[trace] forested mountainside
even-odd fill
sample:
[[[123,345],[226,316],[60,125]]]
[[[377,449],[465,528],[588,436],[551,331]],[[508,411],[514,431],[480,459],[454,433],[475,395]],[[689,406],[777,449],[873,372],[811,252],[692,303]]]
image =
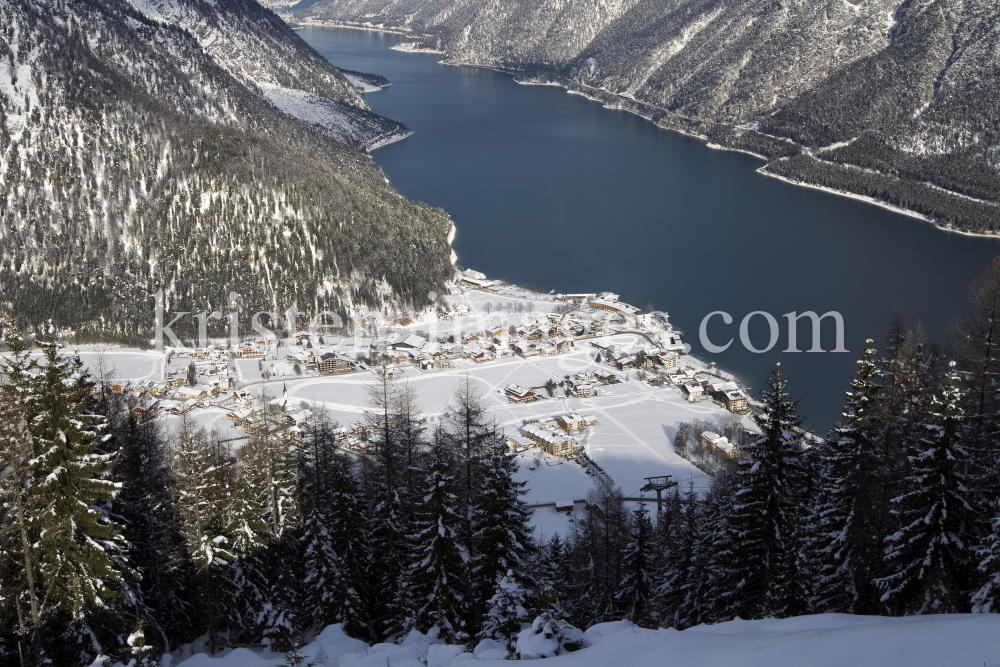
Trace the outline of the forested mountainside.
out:
[[[271,14],[253,3],[191,0],[131,3],[125,0],[14,0],[0,4],[0,191],[6,204],[0,216],[0,301],[8,301],[29,324],[52,317],[58,325],[120,338],[141,337],[153,323],[151,294],[163,290],[172,311],[227,310],[228,293],[238,292],[243,310],[323,308],[350,315],[369,308],[418,308],[451,272],[450,221],[444,212],[405,201],[392,190],[378,166],[359,149],[405,134],[405,127],[371,113],[348,81]]]
[[[307,0],[291,9],[296,19],[386,26],[441,37],[448,62],[493,66],[516,71],[524,78],[555,81],[614,106],[632,109],[668,127],[698,133],[721,145],[751,151],[769,159],[765,171],[798,181],[856,193],[923,214],[948,228],[1000,234],[1000,6],[990,0],[778,0],[514,0],[398,0],[389,4],[381,0]]]

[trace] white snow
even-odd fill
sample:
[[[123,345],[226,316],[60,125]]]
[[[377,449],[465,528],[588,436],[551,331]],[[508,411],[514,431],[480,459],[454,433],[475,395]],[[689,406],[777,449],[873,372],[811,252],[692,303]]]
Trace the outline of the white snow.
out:
[[[359,111],[345,104],[336,102],[309,92],[262,83],[258,85],[264,97],[276,108],[299,121],[317,128],[329,135],[346,143],[363,143],[370,150],[406,137],[410,133],[394,130],[372,137],[372,130],[365,127],[354,118]]]
[[[573,667],[661,667],[665,665],[711,665],[715,667],[934,667],[957,665],[996,667],[1000,664],[1000,614],[957,614],[893,618],[825,614],[778,620],[738,621],[699,626],[684,631],[643,629],[626,622],[606,623],[591,627],[586,633],[587,648],[547,659],[546,665]],[[478,655],[439,645],[433,637],[422,635],[408,637],[402,646],[384,644],[371,647],[345,636],[339,626],[330,626],[302,651],[311,660],[322,650],[327,657],[321,664],[362,667],[418,667],[422,664],[449,665],[470,664],[499,667],[501,661],[493,659],[494,651],[480,651]],[[215,658],[199,654],[177,663],[190,667],[269,667],[283,664],[282,654],[254,654],[242,648]],[[442,661],[451,652],[451,662]]]
[[[382,86],[375,86],[368,83],[362,79],[346,72],[342,72],[346,79],[363,93],[374,92],[381,90]]]

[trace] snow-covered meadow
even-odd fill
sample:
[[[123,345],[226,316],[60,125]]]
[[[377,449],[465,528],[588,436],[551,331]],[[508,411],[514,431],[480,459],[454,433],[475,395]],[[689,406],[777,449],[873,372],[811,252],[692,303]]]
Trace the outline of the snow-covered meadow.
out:
[[[737,620],[678,631],[672,629],[646,630],[625,622],[599,624],[587,630],[585,649],[549,658],[552,665],[570,667],[660,667],[666,665],[729,667],[935,667],[947,666],[1000,667],[1000,615],[988,614],[933,615],[899,618],[823,614],[784,619],[749,621]],[[461,647],[436,644],[431,637],[414,633],[400,644],[378,644],[373,647],[344,635],[339,626],[331,626],[302,649],[302,654],[317,665],[344,667],[450,667],[499,664],[503,652],[495,642],[486,641],[471,653]],[[189,646],[174,663],[190,667],[269,667],[286,664],[283,654],[238,649],[212,657],[202,652],[191,655]]]

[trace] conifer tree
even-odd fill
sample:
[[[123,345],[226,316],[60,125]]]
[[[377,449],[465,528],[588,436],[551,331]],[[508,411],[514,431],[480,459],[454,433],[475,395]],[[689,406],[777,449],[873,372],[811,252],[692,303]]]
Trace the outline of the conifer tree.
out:
[[[19,617],[18,638],[19,650],[29,662],[34,662],[41,654],[41,595],[35,539],[37,527],[33,519],[38,511],[39,494],[34,491],[37,481],[33,474],[34,445],[28,422],[30,418],[27,403],[31,393],[32,376],[36,369],[23,335],[7,311],[0,311],[0,340],[4,353],[0,358],[0,471],[0,507],[3,511],[0,532],[3,548],[0,552],[0,567],[11,583],[4,586],[3,612],[7,617]],[[28,606],[24,613],[18,613],[21,598],[27,598]]]
[[[224,645],[223,633],[228,629],[227,624],[230,617],[226,604],[229,597],[227,589],[230,582],[229,567],[234,560],[225,531],[225,511],[229,502],[227,490],[233,478],[234,462],[203,429],[197,428],[186,415],[179,426],[174,438],[173,477],[177,511],[187,552],[196,576],[196,603],[193,611],[199,615],[201,628],[208,634],[210,652]]]
[[[104,420],[87,408],[88,386],[78,358],[62,358],[51,324],[39,344],[44,358],[33,381],[27,403],[31,417],[29,425],[36,454],[32,464],[39,502],[32,523],[36,524],[38,565],[43,592],[42,621],[58,638],[50,638],[51,652],[67,662],[88,662],[94,658],[96,645],[119,648],[117,638],[126,636],[129,606],[133,601],[126,582],[136,578],[125,558],[128,547],[120,527],[111,514],[111,503],[118,494],[118,487],[111,478],[114,456],[102,450]]]
[[[334,623],[343,623],[346,632],[355,636],[373,637],[363,600],[365,568],[369,553],[365,547],[366,532],[359,491],[353,473],[353,464],[346,455],[336,452],[334,436],[328,430],[319,428],[310,435],[310,441],[304,448],[306,462],[301,466],[303,519],[302,543],[303,547],[304,618],[321,628]]]
[[[266,513],[245,476],[238,470],[229,499],[226,524],[223,532],[228,542],[228,551],[233,557],[226,575],[229,600],[224,609],[228,615],[228,626],[236,642],[249,643],[257,639],[259,615],[263,609],[269,592],[266,565],[268,527],[261,518]]]
[[[799,501],[800,467],[800,445],[795,431],[801,423],[796,414],[796,405],[787,392],[787,381],[779,362],[768,382],[770,389],[762,392],[765,405],[763,414],[752,417],[762,435],[745,446],[736,473],[736,488],[730,524],[733,531],[732,542],[739,545],[734,555],[737,580],[732,595],[732,613],[745,618],[756,618],[769,615],[784,616],[792,603],[793,590],[797,582],[796,564],[798,556],[793,545],[793,533],[797,530],[795,510]]]
[[[495,593],[488,602],[486,616],[478,635],[478,639],[495,639],[507,648],[509,658],[514,655],[517,636],[531,620],[525,608],[527,593],[522,585],[513,575],[511,570],[505,574],[498,574],[495,586]]]
[[[880,499],[880,480],[878,474],[882,467],[879,442],[882,426],[879,415],[880,385],[877,352],[869,338],[855,377],[847,394],[842,419],[829,442],[820,449],[820,491],[812,513],[816,536],[810,550],[817,562],[816,608],[821,611],[876,613],[877,597],[873,581],[883,554],[876,506]]]
[[[662,558],[657,578],[654,601],[661,626],[682,629],[701,623],[706,614],[706,602],[709,563],[705,553],[707,537],[704,533],[703,523],[706,519],[701,507],[701,503],[692,481],[683,499],[678,505],[678,517],[671,530],[661,532],[658,524],[657,531],[659,537],[657,548],[661,552]]]
[[[439,638],[449,643],[465,643],[470,637],[465,622],[469,597],[467,582],[469,554],[459,538],[459,529],[461,524],[460,503],[454,487],[454,478],[450,473],[451,461],[444,447],[435,447],[424,486],[425,493],[417,512],[416,531],[413,536],[414,560],[407,574],[411,612],[415,627],[425,632],[435,627],[439,629]]]
[[[972,611],[978,613],[995,613],[1000,607],[1000,514],[996,514],[992,520],[991,529],[978,553],[979,560],[978,569],[982,573],[978,587],[972,597]]]
[[[951,362],[947,385],[941,387],[931,401],[930,421],[925,425],[923,436],[910,443],[911,472],[907,479],[908,491],[893,501],[900,521],[900,529],[888,538],[887,562],[891,571],[877,582],[884,591],[882,599],[896,613],[936,613],[966,611],[971,594],[972,553],[969,548],[974,539],[975,521],[972,503],[972,493],[967,482],[970,456],[963,439],[961,402],[962,398],[955,362]]]
[[[616,596],[624,613],[624,619],[644,627],[651,627],[655,617],[655,611],[652,607],[653,590],[654,586],[652,572],[650,553],[650,541],[652,537],[653,527],[644,502],[640,502],[632,514],[630,542],[626,546],[623,561],[624,576]]]
[[[517,459],[501,439],[490,446],[482,466],[482,475],[478,484],[479,489],[473,514],[473,542],[474,554],[471,571],[476,607],[483,612],[496,591],[498,576],[512,576],[521,586],[528,582],[527,561],[533,545],[530,524],[530,512],[521,499],[525,492],[526,482],[517,482],[514,478],[517,468]]]
[[[177,551],[181,538],[174,523],[167,443],[159,427],[160,421],[136,417],[123,400],[112,400],[118,395],[108,393],[109,428],[117,451],[115,478],[122,488],[115,510],[123,517],[130,548],[130,561],[143,575],[137,589],[139,613],[148,623],[145,633],[159,633],[158,645],[168,648],[173,637],[180,642],[193,640],[195,628],[192,618],[190,568]]]
[[[397,597],[399,583],[407,551],[406,538],[409,528],[400,489],[403,480],[407,475],[405,468],[406,462],[401,446],[395,410],[401,389],[383,364],[378,381],[366,387],[369,408],[365,411],[369,448],[372,453],[370,464],[371,481],[368,486],[370,507],[367,531],[374,545],[372,561],[368,570],[370,584],[368,588],[369,608],[373,613],[372,623],[379,635],[394,624],[388,613]]]

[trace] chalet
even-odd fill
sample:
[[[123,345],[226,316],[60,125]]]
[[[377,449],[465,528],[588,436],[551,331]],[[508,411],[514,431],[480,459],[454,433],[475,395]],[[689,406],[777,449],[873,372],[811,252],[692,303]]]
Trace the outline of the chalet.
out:
[[[560,313],[549,313],[546,318],[551,322],[557,324],[561,323],[565,317],[565,315]]]
[[[422,370],[426,371],[430,370],[434,368],[434,361],[427,359],[422,360],[418,361],[418,367]]]
[[[237,352],[237,356],[242,359],[263,359],[265,355],[261,349],[255,346],[242,346]]]
[[[557,512],[564,512],[568,513],[572,511],[574,507],[574,500],[561,500],[555,502],[555,507]]]
[[[548,329],[547,333],[549,337],[554,337],[561,336],[563,333],[562,325],[556,324]]]
[[[133,415],[141,419],[150,419],[155,417],[158,415],[160,407],[160,401],[146,397],[141,400],[133,407],[132,412]]]
[[[538,345],[530,343],[526,343],[522,341],[519,341],[512,344],[512,349],[519,355],[525,358],[540,356],[542,352]]]
[[[606,373],[604,374],[597,374],[597,379],[605,384],[611,385],[620,383],[621,381],[619,377],[613,373]]]
[[[475,334],[469,334],[462,337],[461,342],[464,344],[468,344],[477,343],[479,339]]]
[[[585,428],[593,427],[599,425],[596,416],[592,415],[584,415],[582,418],[583,424]]]
[[[340,357],[332,353],[326,353],[320,357],[318,368],[320,373],[327,374],[343,373],[351,371],[352,363],[347,359]]]
[[[175,396],[180,399],[184,400],[193,399],[197,401],[208,397],[209,391],[201,386],[192,387],[186,386],[180,386],[175,391]]]
[[[454,369],[456,366],[455,362],[446,360],[437,362],[437,367],[441,369]]]
[[[167,386],[165,383],[157,382],[150,382],[147,386],[147,393],[156,396],[161,396],[165,394],[167,390]]]
[[[488,351],[482,350],[472,356],[472,360],[477,363],[483,363],[495,360],[495,355]]]
[[[635,315],[635,321],[637,326],[642,327],[647,327],[651,324],[652,318],[652,313],[639,313]]]
[[[512,384],[505,389],[505,394],[510,401],[516,403],[524,403],[529,402],[535,399],[535,394],[533,391],[524,389],[518,385]]]
[[[542,336],[542,329],[534,329],[529,331],[525,337],[528,341],[535,341],[539,340]]]
[[[283,415],[284,420],[289,424],[295,426],[300,426],[306,423],[312,416],[312,411],[308,409],[304,409],[296,412]]]
[[[454,309],[456,313],[461,314],[465,314],[469,313],[469,306],[462,304],[458,304]]]
[[[188,399],[173,407],[170,412],[174,415],[183,415],[188,413],[196,407],[196,399]]]
[[[586,398],[591,396],[593,392],[592,385],[588,383],[578,383],[573,385],[573,391],[578,398]]]
[[[622,371],[635,368],[636,367],[637,359],[635,355],[623,355],[615,359],[615,365],[618,370]]]
[[[508,336],[508,329],[501,327],[497,327],[487,331],[487,337],[494,339],[500,339]]]

